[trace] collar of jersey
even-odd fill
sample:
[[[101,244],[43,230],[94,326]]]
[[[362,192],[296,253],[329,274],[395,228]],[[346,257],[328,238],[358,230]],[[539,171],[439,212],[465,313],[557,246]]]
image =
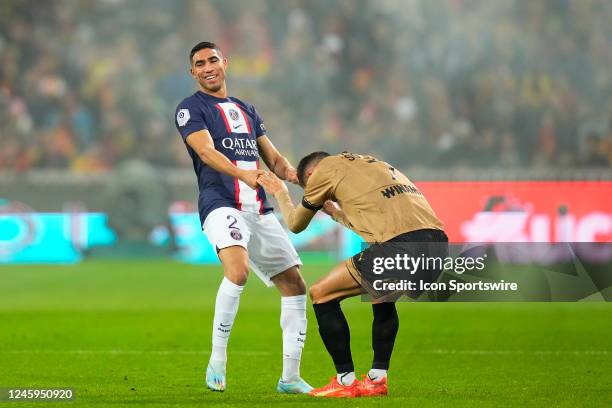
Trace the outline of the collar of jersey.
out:
[[[222,98],[217,97],[206,93],[200,90],[198,90],[197,93],[206,97],[221,101],[226,101],[224,102],[230,101],[230,97]]]

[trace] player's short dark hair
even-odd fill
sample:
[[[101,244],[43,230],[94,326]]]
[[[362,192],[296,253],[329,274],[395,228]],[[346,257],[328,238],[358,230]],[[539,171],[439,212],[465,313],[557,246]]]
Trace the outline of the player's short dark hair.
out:
[[[319,161],[326,157],[330,156],[330,154],[326,152],[322,151],[317,151],[312,153],[311,153],[301,159],[298,165],[297,170],[297,176],[300,184],[303,188],[305,185],[304,178],[306,170],[311,164],[315,164]]]
[[[221,48],[220,50],[219,46],[212,42],[205,41],[197,44],[191,49],[189,58],[190,62],[191,65],[193,61],[193,56],[199,51],[203,49],[212,49],[217,50],[220,54],[221,52]]]

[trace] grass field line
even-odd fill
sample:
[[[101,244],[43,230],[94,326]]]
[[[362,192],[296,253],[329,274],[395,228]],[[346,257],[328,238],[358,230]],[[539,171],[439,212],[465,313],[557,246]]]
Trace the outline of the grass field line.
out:
[[[53,350],[31,349],[26,349],[22,350],[0,350],[0,354],[56,354],[79,355],[158,355],[206,355],[210,353],[210,350],[137,350],[121,349],[99,350]],[[467,355],[591,355],[606,356],[611,354],[612,352],[608,350],[498,350],[476,350],[434,349],[426,349],[424,350],[411,350],[406,352],[413,354]],[[279,354],[279,352],[267,351],[230,350],[231,354],[247,356],[262,356]],[[325,354],[325,351],[309,351],[309,353],[321,354]]]

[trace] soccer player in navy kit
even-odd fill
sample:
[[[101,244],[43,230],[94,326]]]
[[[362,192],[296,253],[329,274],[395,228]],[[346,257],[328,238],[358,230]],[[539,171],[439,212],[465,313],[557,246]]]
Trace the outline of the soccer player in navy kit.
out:
[[[224,273],[216,298],[212,340],[212,351],[206,372],[206,384],[213,391],[223,391],[226,387],[227,344],[238,308],[240,296],[247,278],[249,267],[269,286],[275,285],[281,293],[281,323],[283,342],[283,372],[276,391],[283,393],[306,393],[312,389],[299,375],[300,360],[307,330],[305,284],[299,270],[301,261],[267,201],[265,191],[257,183],[258,176],[266,172],[260,169],[259,156],[263,159],[269,169],[282,179],[297,183],[297,171],[276,149],[267,137],[264,123],[252,104],[228,96],[225,78],[228,62],[217,45],[209,42],[201,42],[193,47],[190,53],[190,73],[198,84],[199,91],[181,101],[176,110],[176,126],[192,159],[199,186],[198,205],[203,231],[218,253]]]

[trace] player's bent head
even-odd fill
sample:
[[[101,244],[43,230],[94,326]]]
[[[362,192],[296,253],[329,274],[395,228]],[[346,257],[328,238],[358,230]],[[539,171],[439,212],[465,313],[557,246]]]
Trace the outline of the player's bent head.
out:
[[[299,182],[302,187],[305,187],[307,181],[312,172],[318,163],[323,159],[331,155],[326,152],[322,151],[318,151],[309,154],[301,159],[298,165],[297,170],[297,175]]]
[[[192,47],[189,58],[190,62],[190,64],[193,64],[193,58],[195,54],[199,51],[203,49],[211,49],[215,50],[220,54],[218,55],[222,56],[222,52],[218,45],[212,42],[204,41],[199,43]]]

